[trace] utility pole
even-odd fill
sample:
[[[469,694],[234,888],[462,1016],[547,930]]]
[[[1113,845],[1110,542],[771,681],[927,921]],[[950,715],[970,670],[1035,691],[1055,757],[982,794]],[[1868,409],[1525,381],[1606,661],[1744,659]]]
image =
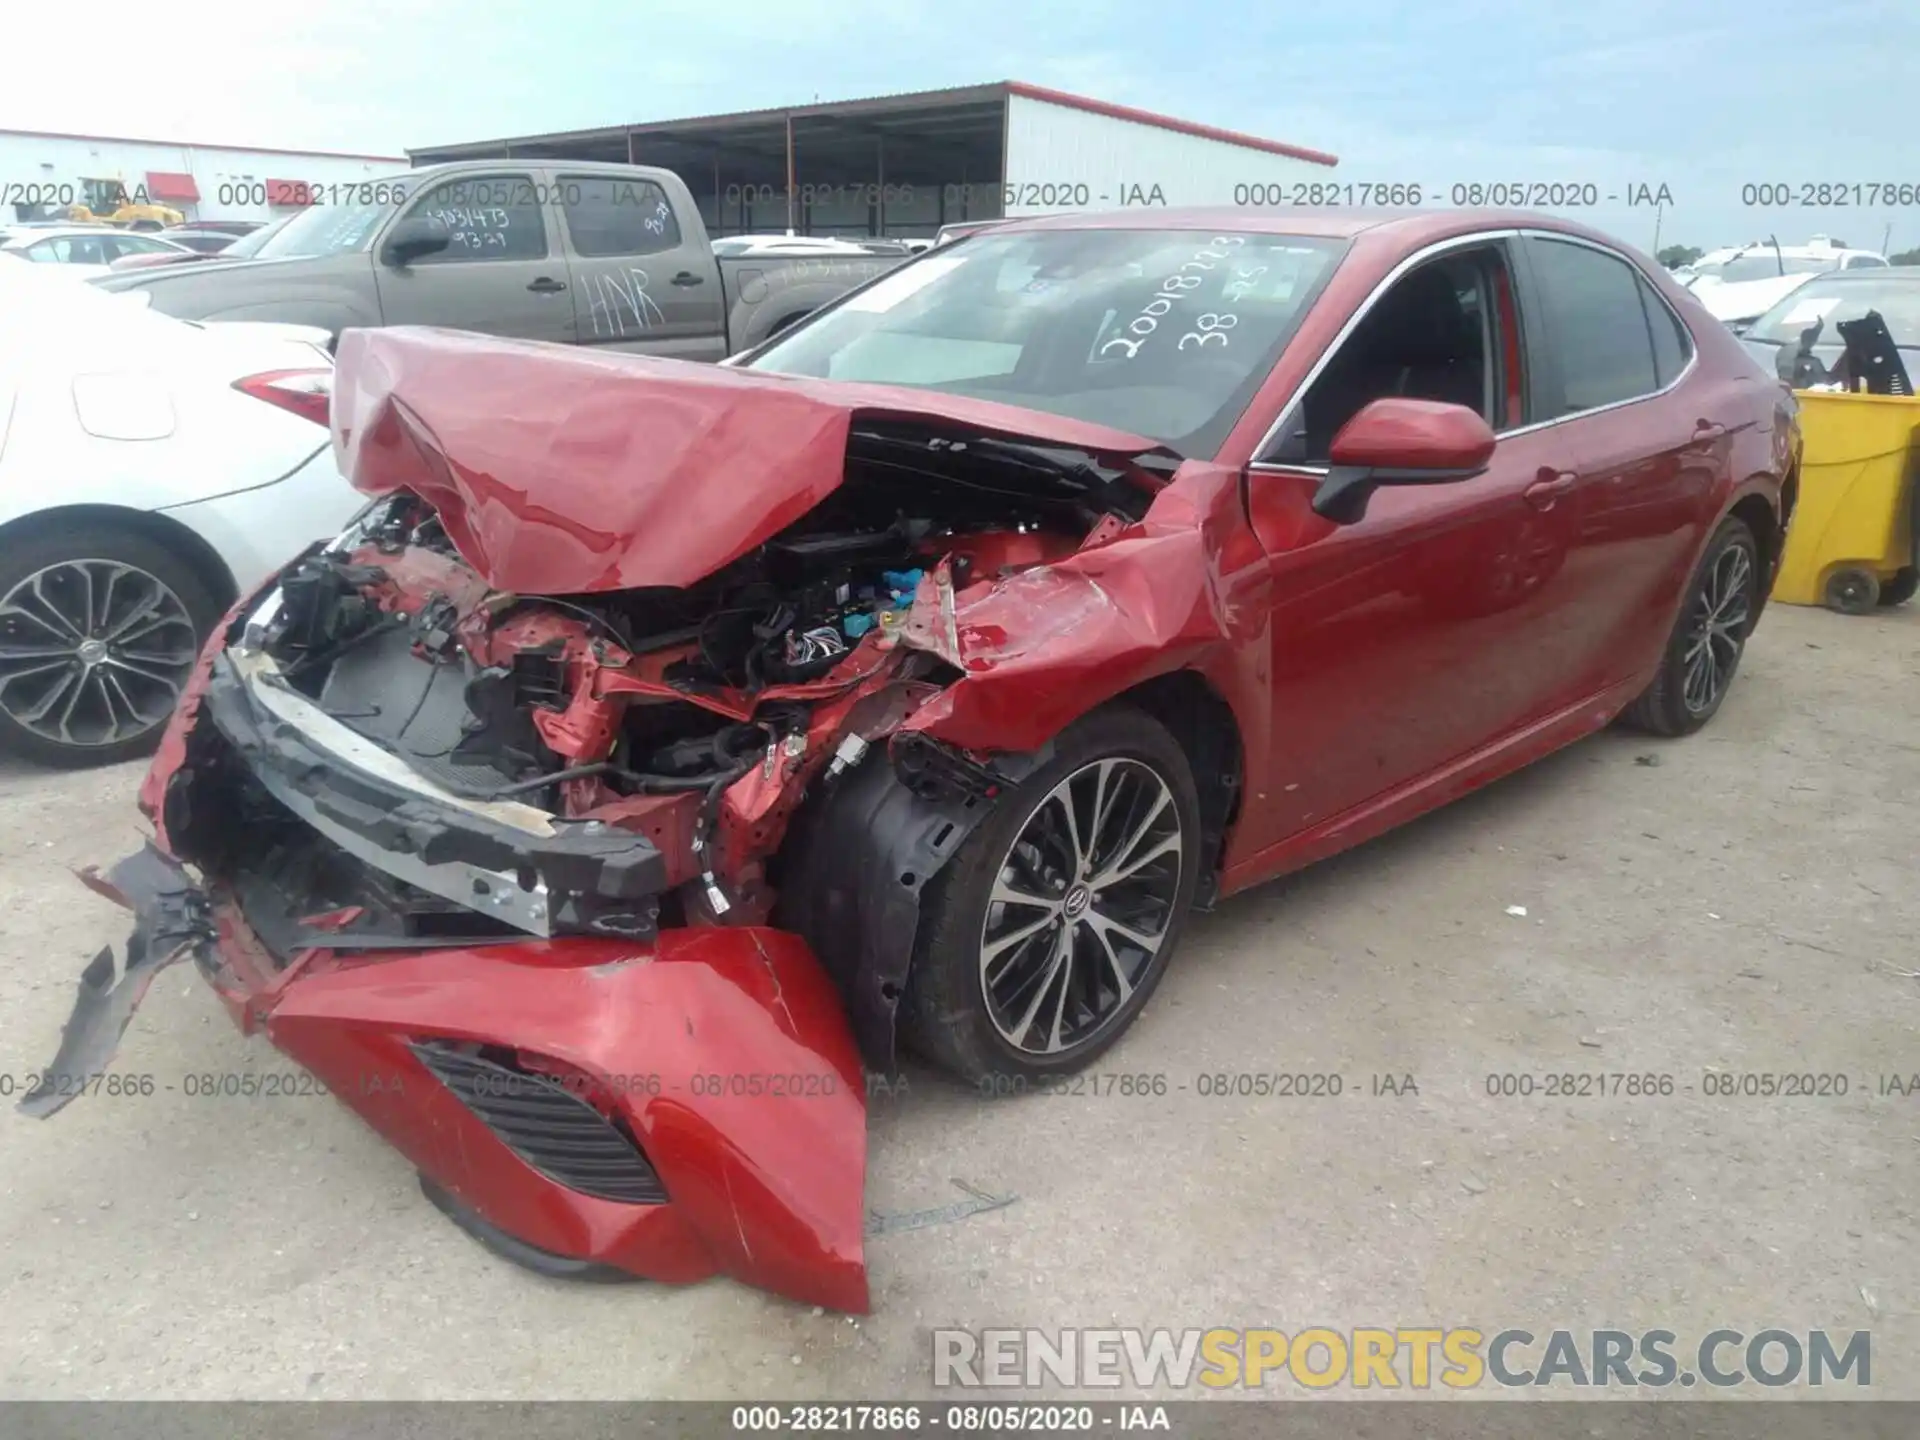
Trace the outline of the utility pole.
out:
[[[795,235],[795,154],[793,120],[790,110],[785,118],[786,179],[787,199],[787,236]]]
[[[1660,239],[1663,215],[1663,202],[1656,202],[1656,221],[1653,240],[1653,251],[1657,258],[1660,246]]]

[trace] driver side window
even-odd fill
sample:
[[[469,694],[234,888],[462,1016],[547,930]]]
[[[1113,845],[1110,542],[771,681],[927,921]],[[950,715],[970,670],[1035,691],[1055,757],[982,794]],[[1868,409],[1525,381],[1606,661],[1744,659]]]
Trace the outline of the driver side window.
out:
[[[1508,423],[1507,410],[1518,408],[1517,377],[1509,377],[1503,355],[1517,354],[1517,346],[1502,345],[1502,337],[1512,328],[1511,287],[1499,250],[1491,248],[1450,253],[1419,266],[1397,281],[1354,328],[1289,415],[1284,429],[1260,460],[1269,463],[1327,466],[1333,438],[1352,417],[1373,400],[1393,396],[1461,404],[1479,413],[1496,432]]]
[[[445,227],[451,233],[448,248],[416,258],[414,265],[471,263],[498,260],[538,260],[548,255],[544,208],[541,202],[546,186],[537,186],[529,173],[461,176],[436,184],[420,195],[406,214],[408,218],[423,218]]]

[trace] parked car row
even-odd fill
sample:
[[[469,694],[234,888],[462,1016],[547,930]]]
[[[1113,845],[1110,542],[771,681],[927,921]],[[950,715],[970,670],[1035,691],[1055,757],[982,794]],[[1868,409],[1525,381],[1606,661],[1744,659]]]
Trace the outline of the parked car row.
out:
[[[109,273],[158,265],[192,263],[226,254],[252,233],[265,227],[258,222],[204,222],[139,232],[102,221],[66,223],[40,221],[0,225],[0,254],[58,267],[48,273],[87,280]]]
[[[1739,332],[1814,275],[1886,268],[1890,261],[1878,252],[1849,248],[1825,236],[1814,236],[1806,245],[1784,246],[1770,240],[1710,252],[1674,273],[1677,281],[1693,291],[1710,313]]]

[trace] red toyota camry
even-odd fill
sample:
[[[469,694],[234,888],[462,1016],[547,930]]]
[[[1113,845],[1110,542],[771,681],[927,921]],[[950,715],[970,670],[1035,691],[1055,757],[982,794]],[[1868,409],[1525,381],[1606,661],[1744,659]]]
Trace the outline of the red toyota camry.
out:
[[[720,368],[414,329],[348,331],[339,350],[333,421],[338,459],[370,503],[346,534],[297,558],[218,627],[141,793],[156,841],[94,881],[136,913],[126,965],[95,959],[55,1061],[23,1108],[50,1115],[103,1070],[154,972],[190,956],[245,1029],[262,1031],[407,1155],[434,1201],[494,1249],[547,1272],[690,1279],[720,1271],[809,1301],[862,1310],[865,1085],[905,1046],[988,1091],[1078,1069],[1115,1043],[1151,1000],[1192,910],[1365,839],[1621,718],[1665,736],[1697,730],[1721,707],[1768,592],[1793,503],[1799,443],[1791,395],[1649,259],[1583,227],[1533,215],[1131,212],[1011,222],[925,254]]]

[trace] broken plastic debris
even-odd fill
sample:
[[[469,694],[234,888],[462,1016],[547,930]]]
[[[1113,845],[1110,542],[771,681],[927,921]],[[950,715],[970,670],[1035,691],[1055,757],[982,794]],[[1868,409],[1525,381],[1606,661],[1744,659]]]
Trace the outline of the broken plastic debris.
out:
[[[1526,906],[1516,905],[1510,905],[1506,907],[1505,913],[1510,916],[1521,918],[1525,918],[1528,913]]]

